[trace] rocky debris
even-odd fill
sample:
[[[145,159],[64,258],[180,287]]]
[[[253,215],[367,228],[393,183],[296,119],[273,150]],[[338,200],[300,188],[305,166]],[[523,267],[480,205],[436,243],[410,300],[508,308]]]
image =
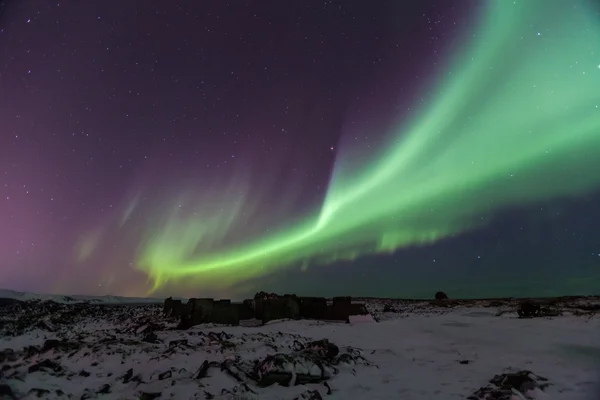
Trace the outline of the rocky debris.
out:
[[[13,348],[0,348],[0,398],[75,398],[101,398],[105,392],[107,397],[141,399],[172,398],[180,385],[192,384],[198,388],[199,398],[229,399],[234,398],[260,398],[261,387],[276,383],[284,386],[309,384],[308,390],[292,394],[300,400],[325,398],[335,384],[337,375],[349,371],[360,374],[360,368],[372,366],[358,349],[338,346],[325,339],[316,342],[297,334],[277,332],[276,324],[265,332],[260,330],[237,328],[234,335],[209,324],[184,331],[175,330],[175,321],[169,316],[162,316],[163,304],[111,306],[75,303],[34,302],[0,302],[0,331],[12,337],[11,327],[19,328],[35,341],[23,347],[21,339],[6,338],[5,345]],[[366,301],[369,311],[381,313],[387,306],[402,312],[394,318],[403,318],[412,313],[444,313],[457,306],[470,307],[483,307],[493,301],[516,314],[523,301],[515,299],[473,300],[448,300],[446,309],[433,300],[417,301],[383,299]],[[577,312],[595,313],[597,298],[581,297],[532,300],[543,310],[558,310],[566,314]],[[510,376],[518,374],[501,375],[474,395],[473,399],[490,399],[503,394],[510,385],[524,387]],[[546,388],[543,379],[534,375],[525,375],[536,383],[534,390]],[[456,368],[470,368],[472,361],[456,358]],[[43,319],[53,326],[54,332],[49,331],[49,325],[39,324]],[[77,381],[77,385],[66,385],[70,381]],[[15,314],[5,313],[10,308]]]
[[[126,383],[130,381],[133,376],[133,369],[131,368],[129,368],[121,378],[123,383]]]
[[[63,372],[62,366],[57,362],[53,361],[49,359],[44,359],[43,361],[36,363],[32,365],[28,368],[28,372],[31,373],[40,371],[49,373],[54,372],[53,376],[54,375],[60,376]]]
[[[339,347],[325,339],[306,344],[303,348],[290,354],[278,353],[267,357],[256,364],[251,375],[259,387],[265,387],[277,383],[284,386],[289,386],[324,382],[338,373],[336,365],[343,363],[350,364],[362,363],[368,365],[367,361],[357,352],[349,347],[349,352],[340,354]]]
[[[150,332],[148,333],[143,336],[142,341],[149,343],[158,343],[158,337],[154,332]]]
[[[51,300],[43,301],[37,300],[17,301],[0,302],[0,337],[13,336],[18,336],[37,329],[42,331],[55,333],[59,335],[83,321],[90,323],[100,322],[113,324],[134,323],[133,325],[139,325],[138,318],[148,319],[157,318],[160,314],[160,304],[132,305],[110,305],[87,303],[58,303]]]
[[[51,393],[50,390],[38,388],[32,388],[28,393],[28,394],[32,394],[37,398],[45,398],[47,399]]]
[[[518,318],[524,318],[547,317],[553,317],[558,316],[562,313],[560,311],[554,308],[549,307],[547,306],[543,308],[541,304],[531,301],[525,301],[521,302],[517,310]]]
[[[541,312],[541,306],[538,304],[531,301],[525,301],[520,304],[517,312],[520,318],[529,318],[536,317],[540,316]]]
[[[4,364],[5,362],[9,362],[16,361],[18,357],[14,350],[10,348],[5,348],[7,349],[0,350],[0,364]]]
[[[445,293],[442,291],[437,291],[435,295],[435,300],[448,300],[449,298],[446,293]]]
[[[150,393],[146,392],[141,392],[138,397],[139,400],[154,400],[160,398],[162,394],[161,392]]]
[[[564,296],[553,298],[522,299],[510,298],[482,299],[450,299],[441,301],[431,300],[391,299],[355,298],[354,301],[362,301],[366,302],[367,309],[376,320],[381,321],[392,318],[401,318],[416,314],[439,315],[448,313],[457,308],[496,308],[496,316],[509,315],[518,317],[521,304],[532,302],[540,306],[540,313],[533,312],[531,317],[526,311],[523,318],[542,317],[555,317],[563,315],[583,316],[591,318],[600,312],[600,296]],[[393,311],[400,312],[400,315],[390,315]]]
[[[292,346],[295,350],[290,353],[278,353],[270,355],[263,359],[250,360],[228,359],[221,363],[204,361],[194,375],[195,379],[207,378],[210,368],[217,368],[228,375],[240,384],[238,390],[248,391],[249,383],[261,387],[266,387],[277,383],[283,386],[303,385],[309,383],[321,383],[329,379],[338,373],[336,366],[343,363],[348,364],[359,364],[370,365],[356,349],[349,348],[348,352],[340,353],[339,347],[325,339],[302,344],[297,339]],[[329,385],[325,385],[329,393],[331,390]]]
[[[488,302],[484,305],[484,307],[489,308],[493,307],[497,308],[502,306],[505,304],[501,301],[497,300],[493,300]]]
[[[488,385],[479,389],[473,394],[466,399],[470,400],[512,400],[516,398],[529,399],[535,398],[538,393],[543,391],[549,385],[548,380],[527,370],[523,370],[513,373],[505,373],[495,376],[490,380]]]
[[[13,316],[1,313],[4,323],[19,328],[21,332],[30,332],[42,340],[26,346],[0,349],[0,378],[7,383],[0,387],[0,398],[63,398],[92,399],[113,394],[122,398],[153,399],[173,396],[179,384],[193,383],[201,387],[200,398],[260,398],[257,391],[261,387],[278,383],[282,385],[300,385],[306,383],[321,385],[325,389],[301,394],[303,399],[317,399],[332,389],[324,382],[339,374],[339,364],[349,364],[353,370],[359,365],[370,366],[359,350],[337,346],[326,339],[312,341],[300,335],[290,333],[249,331],[234,335],[223,331],[198,329],[177,331],[169,316],[163,316],[162,305],[109,306],[82,304],[48,304],[37,302],[33,304],[10,303],[7,307],[15,307]],[[197,361],[197,368],[189,371],[171,362],[179,359],[196,360],[199,354],[206,358]],[[48,321],[56,327],[55,331],[40,328],[36,317]],[[74,380],[81,384],[65,386],[65,382]],[[32,380],[44,383],[39,386],[31,385]],[[228,379],[214,378],[220,374],[226,375]],[[18,321],[24,317],[25,323]]]
[[[107,394],[111,392],[111,385],[109,384],[104,384],[95,392],[98,394]]]
[[[385,304],[383,310],[384,313],[395,313],[398,311],[390,304]]]

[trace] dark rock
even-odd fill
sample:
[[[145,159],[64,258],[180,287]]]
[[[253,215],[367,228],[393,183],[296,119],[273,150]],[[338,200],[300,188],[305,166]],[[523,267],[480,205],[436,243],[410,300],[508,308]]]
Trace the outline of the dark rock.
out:
[[[39,322],[35,325],[40,329],[45,330],[51,332],[56,332],[57,330],[56,326],[48,321],[46,320],[40,320],[42,321],[37,321]]]
[[[158,379],[161,380],[167,379],[172,377],[172,372],[170,371],[166,371],[158,375]]]
[[[445,293],[442,291],[437,291],[435,295],[435,300],[448,300],[449,298],[446,293]]]
[[[325,381],[324,380],[323,385],[327,390],[327,394],[326,392],[327,395],[331,395],[332,391],[330,385]]]
[[[142,341],[153,344],[158,343],[158,336],[153,332],[149,332],[151,333],[147,333],[142,339]]]
[[[187,346],[188,344],[188,340],[186,339],[181,339],[179,340],[174,340],[170,341],[168,345],[171,349],[171,347],[183,346]]]
[[[7,384],[0,384],[0,398],[3,399],[7,399],[16,400],[18,399],[16,395],[14,393],[11,387]]]
[[[84,370],[81,370],[79,374],[79,376],[85,377],[89,377],[91,374],[88,372]]]
[[[221,395],[226,397],[227,398],[236,398],[234,399],[241,398],[249,398],[243,394],[247,393],[256,394],[247,384],[243,383],[234,387],[230,390],[226,389],[222,389],[221,391]]]
[[[545,306],[537,302],[529,301],[525,301],[520,304],[517,311],[519,318],[551,317],[561,316],[562,312],[561,309],[557,307],[557,305],[550,302]],[[572,312],[576,315],[582,311],[575,310]]]
[[[335,357],[339,354],[339,347],[332,343],[327,339],[321,339],[323,340],[314,341],[305,346],[304,350],[309,352],[316,353],[320,357],[326,359],[331,359]]]
[[[105,384],[101,386],[96,393],[101,394],[106,394],[110,393],[111,387],[111,385],[109,384]]]
[[[393,306],[389,304],[385,304],[383,310],[383,312],[396,312],[396,310]]]
[[[49,339],[44,342],[41,351],[42,353],[47,352],[51,350],[64,351],[71,351],[79,349],[80,345],[76,343],[71,343],[65,340]]]
[[[47,398],[47,396],[50,392],[49,390],[40,388],[33,388],[29,390],[29,394],[33,394],[38,398]]]
[[[222,371],[226,372],[229,376],[233,378],[237,381],[241,383],[245,382],[244,381],[243,374],[244,376],[244,370],[240,369],[236,362],[233,360],[225,360],[225,361],[221,363],[221,371]]]
[[[132,379],[133,375],[133,369],[131,368],[129,369],[128,369],[122,377],[122,382],[125,383],[129,382]]]
[[[195,376],[195,379],[200,379],[206,377],[209,367],[210,364],[209,363],[206,359],[201,365]]]
[[[7,348],[1,351],[0,352],[0,364],[7,362],[13,362],[17,360],[17,356],[13,349]]]
[[[63,369],[61,365],[55,362],[48,359],[44,360],[31,366],[28,368],[28,372],[31,373],[39,371],[46,371],[61,372]]]
[[[531,318],[540,316],[541,312],[541,306],[538,304],[531,301],[523,301],[519,306],[517,312],[520,318]]]
[[[45,341],[43,346],[42,348],[42,352],[45,352],[54,349],[58,348],[60,345],[60,341],[55,339],[50,339]]]
[[[80,400],[86,400],[91,399],[95,397],[97,397],[88,389],[86,389],[82,395],[81,394]]]
[[[39,350],[37,347],[33,346],[28,346],[23,349],[24,357],[26,359],[36,355],[39,354]]]
[[[531,371],[524,370],[514,373],[507,373],[496,375],[490,380],[490,384],[477,390],[475,393],[467,398],[469,400],[491,399],[498,400],[510,400],[514,398],[515,392],[523,398],[529,398],[527,392],[534,389],[538,389],[543,390],[548,386],[547,379],[532,373]]]
[[[157,392],[153,393],[142,392],[139,396],[138,399],[141,400],[154,400],[159,398],[162,394],[161,392]]]

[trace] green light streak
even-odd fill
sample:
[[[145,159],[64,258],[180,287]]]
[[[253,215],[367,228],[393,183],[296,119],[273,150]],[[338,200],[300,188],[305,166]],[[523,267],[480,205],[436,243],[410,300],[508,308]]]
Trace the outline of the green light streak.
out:
[[[205,218],[180,218],[174,213],[167,215],[163,221],[152,226],[140,250],[139,268],[148,273],[157,288],[169,280],[200,280],[207,284],[225,286],[267,273],[293,263],[313,262],[318,263],[357,257],[368,253],[390,251],[406,246],[431,242],[479,226],[493,213],[506,207],[585,193],[600,187],[600,27],[587,3],[556,0],[529,0],[525,1],[490,1],[485,11],[483,23],[472,40],[450,65],[429,94],[430,101],[407,123],[398,126],[389,136],[386,150],[374,155],[366,167],[358,167],[343,152],[339,154],[335,170],[320,212],[298,224],[242,245],[214,250],[205,243],[225,223],[228,227],[245,206],[234,200],[223,214]],[[198,257],[198,246],[204,249]]]

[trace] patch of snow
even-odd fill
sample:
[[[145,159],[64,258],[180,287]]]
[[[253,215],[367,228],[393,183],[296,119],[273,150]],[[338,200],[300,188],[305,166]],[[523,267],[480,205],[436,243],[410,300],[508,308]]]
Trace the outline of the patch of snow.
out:
[[[372,315],[368,314],[364,315],[350,315],[349,318],[349,324],[367,323],[371,323],[376,322],[374,319]]]

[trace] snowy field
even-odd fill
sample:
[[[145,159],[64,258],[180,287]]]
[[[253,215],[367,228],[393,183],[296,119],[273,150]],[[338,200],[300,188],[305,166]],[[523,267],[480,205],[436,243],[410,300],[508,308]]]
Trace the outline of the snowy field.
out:
[[[42,301],[31,295],[23,295],[18,301],[0,300],[0,398],[13,399],[260,399],[283,400],[301,399],[362,400],[391,399],[412,400],[488,398],[511,399],[596,400],[600,398],[600,319],[593,310],[598,299],[585,299],[585,307],[561,305],[561,317],[519,319],[510,303],[490,307],[490,302],[478,301],[446,307],[430,302],[396,302],[389,300],[366,300],[367,308],[378,322],[363,317],[349,323],[309,321],[276,321],[256,327],[202,325],[186,330],[175,330],[177,323],[162,316],[162,305],[128,300],[119,306],[113,301],[96,300],[89,304],[45,296]],[[486,397],[486,390],[503,388],[503,397]],[[503,378],[499,375],[523,370],[532,372]],[[386,304],[395,310],[382,312]]]

